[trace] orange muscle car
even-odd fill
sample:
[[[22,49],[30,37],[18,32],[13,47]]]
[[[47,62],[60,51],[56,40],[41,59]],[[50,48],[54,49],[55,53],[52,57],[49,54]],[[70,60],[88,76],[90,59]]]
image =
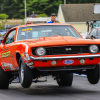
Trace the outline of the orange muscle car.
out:
[[[89,82],[92,84],[94,84],[98,83],[99,79],[99,73],[100,75],[99,69],[100,69],[99,65],[100,59],[100,40],[88,39],[82,39],[80,35],[76,29],[72,26],[68,24],[52,23],[54,24],[35,24],[27,25],[17,26],[9,30],[3,40],[0,46],[0,88],[3,89],[8,88],[9,84],[10,83],[17,77],[19,77],[19,80],[21,84],[24,88],[26,88],[30,87],[33,79],[34,79],[35,82],[38,82],[37,78],[44,76],[52,75],[57,82],[59,86],[70,86],[72,85],[73,77],[73,73],[84,74],[86,74]]]

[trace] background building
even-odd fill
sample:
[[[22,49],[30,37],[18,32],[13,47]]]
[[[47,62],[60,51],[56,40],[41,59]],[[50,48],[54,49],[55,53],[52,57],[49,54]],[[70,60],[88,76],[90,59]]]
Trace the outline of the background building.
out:
[[[87,32],[87,27],[86,22],[89,21],[90,22],[92,20],[96,20],[94,19],[99,20],[100,20],[100,14],[94,14],[94,4],[60,4],[59,6],[58,15],[58,19],[60,23],[68,23],[74,26],[80,33],[83,32]]]

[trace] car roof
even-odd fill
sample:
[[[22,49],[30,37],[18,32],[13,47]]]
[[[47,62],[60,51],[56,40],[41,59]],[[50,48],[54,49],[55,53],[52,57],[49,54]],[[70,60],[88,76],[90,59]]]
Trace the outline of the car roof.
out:
[[[71,24],[59,23],[44,23],[40,24],[34,24],[22,25],[14,27],[12,28],[17,28],[30,26],[42,26],[45,25],[43,26],[47,25],[45,26],[54,25],[69,25]]]

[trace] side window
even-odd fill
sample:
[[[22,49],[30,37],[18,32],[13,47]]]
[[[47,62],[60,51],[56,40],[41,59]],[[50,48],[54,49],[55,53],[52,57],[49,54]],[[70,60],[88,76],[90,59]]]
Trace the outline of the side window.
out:
[[[14,42],[14,39],[16,30],[11,30],[13,31],[10,31],[6,39],[6,43],[4,44],[8,44]]]
[[[90,33],[89,35],[93,35],[96,36],[97,30],[98,29],[93,29]]]

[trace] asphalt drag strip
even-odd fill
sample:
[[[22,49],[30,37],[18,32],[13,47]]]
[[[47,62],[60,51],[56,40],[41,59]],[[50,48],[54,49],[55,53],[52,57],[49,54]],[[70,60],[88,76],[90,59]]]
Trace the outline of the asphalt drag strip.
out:
[[[50,76],[48,77],[48,81],[46,82],[32,83],[31,87],[27,89],[23,88],[20,84],[21,83],[14,83],[10,84],[9,89],[7,90],[0,90],[0,100],[100,100],[100,81],[99,83],[95,85],[91,85],[88,81],[86,75],[85,77],[79,76],[74,76],[73,83],[71,87],[59,87],[55,80]]]

